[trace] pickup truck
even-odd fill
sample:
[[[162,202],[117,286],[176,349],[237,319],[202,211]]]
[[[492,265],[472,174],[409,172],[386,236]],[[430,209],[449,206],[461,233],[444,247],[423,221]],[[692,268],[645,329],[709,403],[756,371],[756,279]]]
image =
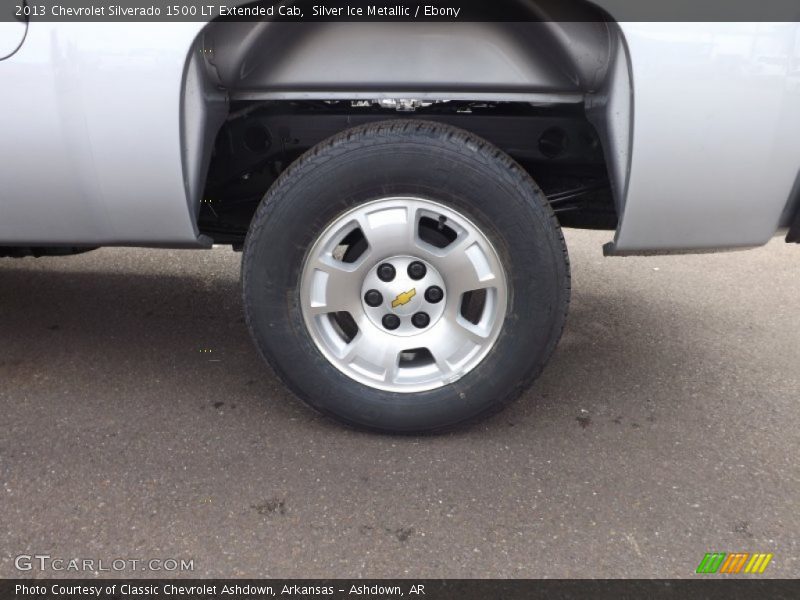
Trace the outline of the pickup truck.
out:
[[[226,244],[241,252],[244,316],[259,353],[292,391],[315,409],[353,426],[396,434],[441,431],[486,417],[519,395],[544,369],[565,325],[570,291],[569,262],[562,227],[607,229],[606,256],[714,250],[760,246],[779,233],[800,243],[800,25],[793,22],[619,22],[598,3],[570,0],[573,20],[368,22],[223,19],[151,22],[58,22],[34,17],[0,23],[0,257],[17,258],[72,254],[107,245],[205,249]]]

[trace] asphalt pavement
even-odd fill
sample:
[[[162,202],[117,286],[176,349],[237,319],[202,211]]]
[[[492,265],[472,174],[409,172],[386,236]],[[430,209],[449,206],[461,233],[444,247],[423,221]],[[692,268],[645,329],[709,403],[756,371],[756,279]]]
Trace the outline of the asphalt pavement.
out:
[[[239,281],[240,255],[226,248],[203,251],[104,249],[76,257],[0,260],[0,577],[94,575],[48,569],[17,571],[20,554],[98,560],[190,559],[194,570],[98,572],[101,576],[416,577],[690,577],[707,551],[774,553],[765,575],[796,578],[800,570],[800,248],[776,239],[763,248],[743,252],[644,258],[602,258],[601,247],[609,233],[568,231],[574,294],[566,331],[548,368],[521,400],[483,424],[439,437],[390,437],[353,431],[319,416],[286,392],[255,352],[242,318]]]

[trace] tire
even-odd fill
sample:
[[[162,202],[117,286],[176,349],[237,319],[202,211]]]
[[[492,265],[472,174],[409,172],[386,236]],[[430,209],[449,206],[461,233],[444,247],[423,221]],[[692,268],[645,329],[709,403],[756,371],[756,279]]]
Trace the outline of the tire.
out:
[[[559,340],[566,317],[570,287],[569,262],[561,229],[541,190],[516,162],[483,139],[449,126],[419,121],[395,121],[368,125],[343,132],[310,150],[283,173],[266,195],[254,216],[244,249],[242,272],[246,321],[260,353],[290,389],[313,408],[344,423],[365,429],[404,434],[442,431],[489,416],[520,395],[541,372]],[[439,294],[429,291],[440,283],[446,298],[433,305]],[[390,275],[383,262],[391,262],[395,276],[388,284],[381,277]],[[378,291],[384,303],[375,308],[365,302],[378,300],[370,291]],[[425,278],[412,281],[422,270],[408,261],[423,262]],[[398,330],[386,330],[385,324],[395,325],[391,312],[397,310]],[[462,292],[471,285],[486,286],[486,291]],[[404,221],[413,241],[408,243],[401,229]],[[419,312],[429,315],[427,329],[414,330],[426,322]],[[413,349],[391,357],[404,344]],[[431,345],[417,350],[417,340]]]

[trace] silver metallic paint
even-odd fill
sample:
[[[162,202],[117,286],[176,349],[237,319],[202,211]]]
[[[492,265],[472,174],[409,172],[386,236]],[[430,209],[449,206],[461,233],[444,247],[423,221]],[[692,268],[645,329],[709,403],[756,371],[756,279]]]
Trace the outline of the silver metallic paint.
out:
[[[4,82],[0,104],[0,244],[100,245],[109,244],[198,246],[194,214],[187,209],[187,187],[183,178],[180,117],[183,98],[183,77],[189,50],[203,23],[155,23],[145,26],[121,23],[64,23],[32,22],[25,42],[14,56],[0,63],[0,81]]]
[[[28,24],[28,19],[15,17],[14,5],[9,3],[0,4],[0,11],[10,11],[12,19],[0,21],[0,61],[10,58],[21,46],[24,42],[26,36]],[[10,15],[2,15],[4,19]]]
[[[800,63],[799,24],[793,23],[621,23],[629,49],[634,93],[633,134],[629,181],[624,209],[613,246],[615,252],[757,246],[765,243],[776,233],[800,167],[800,79],[796,69]]]
[[[621,34],[617,34],[614,40],[611,63],[606,80],[597,93],[587,95],[585,99],[587,116],[595,127],[602,142],[618,215],[623,215],[627,193],[633,131],[633,88],[629,67],[630,63],[625,41]]]

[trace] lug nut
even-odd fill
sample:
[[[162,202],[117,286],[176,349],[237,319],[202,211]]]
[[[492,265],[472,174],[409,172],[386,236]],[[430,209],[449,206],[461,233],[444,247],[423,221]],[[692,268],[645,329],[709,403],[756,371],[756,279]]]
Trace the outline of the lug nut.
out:
[[[391,282],[395,277],[396,273],[395,269],[391,264],[387,263],[383,263],[378,267],[377,272],[378,278],[385,282]]]
[[[386,314],[382,319],[382,323],[385,328],[389,330],[393,330],[397,329],[400,325],[400,318],[393,314]]]
[[[411,320],[413,325],[418,328],[422,329],[428,326],[430,322],[430,318],[428,314],[423,312],[418,312],[413,315]]]
[[[426,266],[422,263],[418,261],[414,261],[408,265],[407,273],[410,278],[414,280],[419,280],[426,276],[427,270]]]
[[[426,291],[424,296],[427,302],[434,304],[438,303],[444,298],[444,293],[442,289],[438,286],[430,286]]]
[[[376,307],[380,306],[383,302],[383,298],[382,294],[378,291],[373,289],[366,292],[364,299],[367,305],[371,307]]]

